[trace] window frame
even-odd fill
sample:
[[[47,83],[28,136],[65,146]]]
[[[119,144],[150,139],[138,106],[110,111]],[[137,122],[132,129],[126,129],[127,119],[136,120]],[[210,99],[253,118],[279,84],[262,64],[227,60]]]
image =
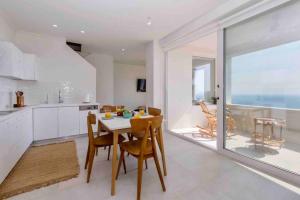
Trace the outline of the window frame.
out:
[[[203,64],[203,65],[208,64],[210,64],[210,89],[211,87],[210,94],[210,98],[209,100],[205,98],[205,93],[204,96],[204,101],[210,103],[214,103],[212,99],[211,98],[215,97],[215,70],[216,60],[215,58],[205,57],[193,56],[192,58],[192,64],[193,62],[195,60],[199,60],[204,63]],[[194,81],[195,75],[194,71],[196,70],[196,67],[193,66],[193,63],[192,66],[192,104],[195,105],[199,105],[199,101],[198,101],[194,99],[195,91]]]

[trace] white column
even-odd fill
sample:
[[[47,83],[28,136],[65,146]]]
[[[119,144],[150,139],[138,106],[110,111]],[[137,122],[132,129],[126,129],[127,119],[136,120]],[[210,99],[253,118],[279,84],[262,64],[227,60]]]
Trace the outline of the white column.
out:
[[[155,40],[150,42],[146,45],[146,69],[147,89],[147,106],[151,106],[156,107],[162,109],[164,108],[164,53],[160,46],[159,41]]]

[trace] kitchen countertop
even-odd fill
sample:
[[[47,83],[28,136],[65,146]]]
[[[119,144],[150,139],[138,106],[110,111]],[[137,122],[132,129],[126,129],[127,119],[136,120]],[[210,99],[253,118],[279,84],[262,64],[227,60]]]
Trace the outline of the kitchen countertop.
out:
[[[93,105],[99,105],[99,103],[59,103],[55,104],[44,104],[32,105],[29,107],[36,108],[40,108],[55,107],[70,107],[83,106],[88,105],[86,106]]]
[[[0,115],[0,122],[10,118],[23,111],[30,109],[43,108],[60,107],[74,107],[87,105],[99,105],[99,103],[59,103],[54,104],[42,104],[32,105],[28,105],[24,107],[17,108],[13,108],[1,109],[0,111],[16,111],[5,115]]]

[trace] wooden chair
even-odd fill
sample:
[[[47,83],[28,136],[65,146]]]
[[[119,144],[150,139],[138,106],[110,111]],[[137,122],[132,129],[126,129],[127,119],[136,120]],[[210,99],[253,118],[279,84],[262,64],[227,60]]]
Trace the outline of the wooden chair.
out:
[[[139,107],[135,110],[138,111],[142,109],[145,111],[146,111],[146,106],[137,106]]]
[[[217,121],[217,117],[216,112],[210,112],[208,108],[204,101],[200,101],[199,104],[206,118],[207,118],[208,124],[206,128],[200,127],[202,126],[196,126],[199,127],[201,132],[211,137],[216,137]],[[227,136],[232,136],[235,126],[235,121],[232,116],[230,111],[226,109],[226,120],[227,130],[226,132]]]
[[[215,137],[216,136],[217,120],[216,113],[214,112],[209,111],[209,110],[204,101],[200,101],[199,104],[201,108],[201,109],[205,116],[208,122],[207,127],[204,128],[200,126],[196,126],[201,129],[200,130],[201,132],[211,137]]]
[[[110,105],[103,105],[101,109],[100,108],[100,113],[111,112],[116,112],[116,106]]]
[[[152,130],[154,135],[156,138],[161,154],[162,161],[164,173],[165,176],[167,176],[167,171],[166,167],[165,154],[164,150],[163,135],[162,126],[163,116],[161,115],[157,116],[156,116],[150,121],[152,122],[151,126],[151,130]]]
[[[162,160],[163,165],[164,175],[167,176],[166,164],[165,159],[164,148],[162,132],[162,126],[161,128],[162,123],[155,125],[153,123],[152,125],[154,129],[154,133],[157,138],[158,143],[161,154]],[[162,120],[164,118],[161,115],[161,109],[156,108],[152,107],[148,107],[148,114],[152,115],[153,116],[161,116]]]
[[[161,115],[161,109],[150,107],[148,107],[148,114],[152,115],[153,116],[157,116]]]
[[[234,134],[234,130],[236,127],[236,123],[232,115],[231,111],[227,108],[226,109],[226,118],[227,132],[226,132],[228,137],[233,136]]]
[[[142,174],[143,170],[143,162],[145,159],[154,158],[155,163],[157,171],[159,176],[163,191],[167,191],[166,190],[162,174],[157,155],[156,147],[155,142],[155,137],[153,132],[153,128],[151,128],[151,123],[161,123],[162,117],[157,118],[149,118],[131,119],[130,121],[131,125],[132,133],[137,139],[132,141],[125,142],[120,144],[121,152],[121,156],[119,162],[117,174],[116,178],[118,178],[119,173],[122,162],[124,162],[125,156],[124,158],[125,151],[131,153],[129,154],[133,156],[138,159],[138,166],[137,187],[137,200],[141,199]]]
[[[103,105],[101,109],[100,107],[100,113],[111,112],[116,112],[117,108],[118,107],[122,108],[123,110],[124,108],[124,106],[123,105],[117,106],[109,105]],[[97,134],[99,137],[99,133],[103,132],[107,132],[106,130],[98,127],[98,134]],[[110,156],[111,146],[109,146],[108,149],[108,155],[107,160],[109,160]],[[96,151],[96,156],[98,153],[98,148]],[[106,149],[106,147],[103,148]]]
[[[164,148],[162,132],[162,126],[161,128],[162,123],[158,124],[154,128],[154,133],[157,138],[158,143],[161,154],[162,160],[163,165],[164,175],[167,176],[166,164],[165,159]],[[148,107],[148,114],[152,115],[153,116],[161,116],[162,120],[164,118],[161,115],[161,109],[156,108],[152,107]],[[146,167],[147,169],[147,160],[145,160]]]
[[[100,147],[104,147],[113,145],[113,134],[99,135],[101,136],[94,137],[94,135],[92,127],[93,124],[96,124],[96,115],[89,112],[87,117],[88,137],[88,146],[85,164],[85,168],[86,170],[88,166],[87,183],[89,183],[91,173],[93,164],[93,162],[96,150],[97,149]],[[124,137],[120,135],[119,138],[118,144],[119,142],[119,144],[125,140],[125,138]],[[126,170],[125,161],[124,163],[124,170],[126,174]]]

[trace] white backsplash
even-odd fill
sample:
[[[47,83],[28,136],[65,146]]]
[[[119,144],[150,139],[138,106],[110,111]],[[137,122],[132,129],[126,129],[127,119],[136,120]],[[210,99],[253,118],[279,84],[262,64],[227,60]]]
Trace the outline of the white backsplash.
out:
[[[5,78],[0,77],[0,109],[6,109],[12,107],[13,103],[13,95],[17,88],[17,82],[18,81]]]
[[[94,94],[91,94],[87,91],[81,91],[73,87],[72,83],[68,81],[56,82],[29,81],[14,80],[6,78],[0,78],[0,110],[3,109],[11,108],[15,102],[15,91],[20,90],[24,92],[25,105],[32,105],[46,103],[47,96],[48,94],[48,103],[58,103],[58,99],[59,91],[60,89],[64,103],[78,103],[83,102],[86,94],[90,94],[92,102],[95,102]]]
[[[87,91],[80,91],[80,89],[74,87],[70,81],[52,82],[30,81],[18,81],[18,90],[20,90],[24,92],[25,96],[25,104],[31,104],[29,105],[37,104],[46,103],[47,97],[48,94],[48,103],[58,103],[59,97],[59,91],[61,91],[61,95],[64,102],[65,103],[76,103],[83,102],[85,95],[90,93]],[[95,101],[94,95],[90,94],[92,97],[92,101]]]

